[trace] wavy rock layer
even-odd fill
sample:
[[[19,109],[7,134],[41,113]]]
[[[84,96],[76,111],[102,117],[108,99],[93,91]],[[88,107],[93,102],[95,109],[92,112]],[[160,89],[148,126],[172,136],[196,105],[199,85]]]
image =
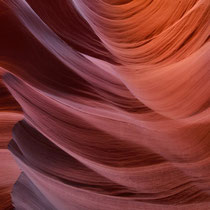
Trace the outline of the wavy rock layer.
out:
[[[12,156],[8,149],[8,144],[12,137],[12,128],[17,121],[21,120],[22,117],[20,108],[13,98],[11,96],[4,86],[2,82],[2,77],[3,71],[4,70],[0,69],[0,209],[5,210],[7,210],[12,209],[10,193],[13,185],[17,179],[20,173],[20,172],[17,165],[12,157]]]
[[[14,127],[9,147],[22,172],[13,188],[12,198],[15,209],[20,210],[63,210],[67,209],[76,210],[120,210],[199,209],[206,210],[210,208],[210,114],[209,103],[210,87],[209,83],[210,77],[209,11],[210,5],[209,0],[98,0],[91,1],[82,0],[2,0],[0,4],[0,65],[4,74],[3,79],[5,85],[23,110],[24,116]],[[0,176],[3,198],[3,210],[9,202],[8,193],[19,172],[6,148],[12,124],[22,118],[20,110],[13,100],[1,93],[2,107],[11,107],[7,110],[1,110],[1,154],[5,159],[2,169],[7,172]],[[5,182],[7,174],[12,178]]]

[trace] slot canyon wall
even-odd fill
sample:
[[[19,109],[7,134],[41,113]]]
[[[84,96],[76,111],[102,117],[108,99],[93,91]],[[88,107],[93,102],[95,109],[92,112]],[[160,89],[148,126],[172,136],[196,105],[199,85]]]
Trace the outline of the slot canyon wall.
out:
[[[35,210],[178,210],[210,210],[210,84],[210,0],[0,0],[0,209]]]

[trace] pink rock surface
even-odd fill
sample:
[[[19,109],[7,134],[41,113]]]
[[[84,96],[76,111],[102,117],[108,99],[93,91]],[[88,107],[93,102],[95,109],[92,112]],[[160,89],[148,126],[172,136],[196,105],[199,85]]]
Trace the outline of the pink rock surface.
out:
[[[0,209],[14,208],[18,210],[166,210],[210,210],[210,110],[209,106],[210,86],[210,49],[209,36],[210,0],[60,0],[1,0],[0,5],[0,75],[4,75],[0,87]],[[10,199],[11,188],[13,184],[12,201]],[[7,88],[12,96],[7,92]]]

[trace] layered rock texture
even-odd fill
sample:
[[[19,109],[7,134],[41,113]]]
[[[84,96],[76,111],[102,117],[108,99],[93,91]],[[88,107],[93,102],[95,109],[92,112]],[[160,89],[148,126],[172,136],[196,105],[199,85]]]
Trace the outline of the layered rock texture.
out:
[[[210,84],[210,0],[204,0],[0,0],[0,7],[0,161],[0,209],[35,210],[188,210],[210,210]]]

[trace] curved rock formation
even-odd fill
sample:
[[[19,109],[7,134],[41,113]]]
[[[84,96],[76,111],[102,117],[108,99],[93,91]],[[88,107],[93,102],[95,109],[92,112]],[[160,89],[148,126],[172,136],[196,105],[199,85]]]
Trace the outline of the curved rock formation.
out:
[[[24,115],[7,92],[6,96],[2,85],[1,102],[2,106],[0,118],[2,136],[0,155],[3,159],[0,170],[5,171],[0,176],[1,186],[0,195],[3,199],[3,209],[9,208],[9,190],[19,174],[17,166],[11,157],[6,147],[11,131],[11,126],[15,123],[9,148],[22,172],[12,190],[12,202],[16,210],[108,210],[143,210],[182,209],[205,210],[210,209],[210,113],[209,105],[210,87],[210,53],[209,32],[210,0],[48,0],[1,0],[0,5],[0,64],[4,84],[22,109]],[[11,179],[5,181],[8,175]]]

